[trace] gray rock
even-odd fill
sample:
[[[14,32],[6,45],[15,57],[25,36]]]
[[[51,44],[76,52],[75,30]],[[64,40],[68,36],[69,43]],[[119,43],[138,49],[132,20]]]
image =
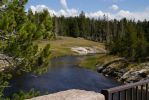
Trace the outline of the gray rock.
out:
[[[9,62],[13,62],[13,59],[11,57],[9,57],[3,54],[0,54],[0,71],[3,71],[6,68],[10,66],[10,63]],[[8,62],[8,61],[10,61]]]
[[[97,72],[101,73],[104,69],[102,65],[96,65],[97,69]]]
[[[91,91],[79,90],[74,90],[76,89],[72,90],[69,90],[56,93],[43,96],[37,97],[30,99],[28,100],[105,100],[104,95],[102,95],[102,94]]]

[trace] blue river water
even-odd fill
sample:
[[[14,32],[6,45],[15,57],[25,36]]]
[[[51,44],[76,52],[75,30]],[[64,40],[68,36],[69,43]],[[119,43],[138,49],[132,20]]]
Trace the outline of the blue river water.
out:
[[[47,72],[41,75],[40,76],[32,73],[28,73],[22,76],[17,77],[13,78],[10,82],[10,87],[7,88],[4,93],[6,94],[4,95],[9,95],[13,93],[17,92],[21,90],[26,91],[28,91],[33,88],[36,90],[41,92],[41,95],[48,92],[49,93],[55,93],[61,91],[73,89],[79,89],[83,90],[99,92],[103,89],[105,89],[113,87],[120,85],[119,83],[112,79],[104,76],[101,74],[97,73],[97,72],[82,68],[78,66],[78,62],[84,59],[87,56],[64,56],[66,57],[61,57],[51,60],[51,63]]]

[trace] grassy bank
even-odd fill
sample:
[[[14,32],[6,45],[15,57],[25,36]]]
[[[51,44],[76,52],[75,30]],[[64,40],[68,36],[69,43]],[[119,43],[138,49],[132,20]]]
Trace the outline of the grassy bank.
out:
[[[40,46],[38,47],[43,48],[46,44],[50,43],[51,45],[51,56],[52,58],[68,55],[78,55],[78,54],[72,51],[71,52],[71,47],[79,46],[82,47],[93,47],[97,49],[97,50],[100,49],[105,49],[105,47],[103,43],[94,42],[89,40],[86,40],[82,38],[77,38],[67,37],[63,37],[62,36],[58,37],[56,40],[48,41],[46,40],[42,40],[35,42]]]
[[[98,64],[102,64],[100,65],[105,64],[114,60],[114,59],[118,59],[119,57],[111,55],[102,54],[98,54],[94,56],[91,56],[87,58],[80,62],[80,66],[88,69],[96,70],[97,69],[96,66]]]

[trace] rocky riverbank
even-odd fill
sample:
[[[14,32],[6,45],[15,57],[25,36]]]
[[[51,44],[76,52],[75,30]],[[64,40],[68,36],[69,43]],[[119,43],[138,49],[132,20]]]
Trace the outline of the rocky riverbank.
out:
[[[97,66],[98,69],[97,70],[98,72],[104,74],[106,76],[112,77],[113,78],[119,81],[120,82],[126,83],[130,83],[139,81],[149,79],[149,63],[147,62],[145,63],[135,64],[131,64],[127,65],[123,63],[119,63],[110,65],[111,66],[104,67],[101,65],[100,64],[98,65]]]
[[[0,72],[4,70],[6,68],[10,66],[10,62],[12,62],[12,58],[7,56],[3,54],[0,54]]]

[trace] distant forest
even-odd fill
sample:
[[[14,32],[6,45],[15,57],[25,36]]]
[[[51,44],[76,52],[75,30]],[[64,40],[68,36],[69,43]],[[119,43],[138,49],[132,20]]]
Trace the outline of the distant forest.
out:
[[[76,37],[83,37],[83,38],[95,41],[102,42],[106,43],[106,46],[112,55],[113,54],[130,58],[134,59],[138,59],[144,57],[148,57],[149,55],[149,21],[145,20],[143,21],[129,20],[125,18],[124,18],[120,20],[112,19],[114,20],[109,20],[108,17],[104,16],[102,18],[94,19],[89,18],[85,17],[85,13],[84,12],[80,12],[82,13],[77,17],[63,17],[65,16],[57,17],[53,17],[53,31],[56,35]]]

